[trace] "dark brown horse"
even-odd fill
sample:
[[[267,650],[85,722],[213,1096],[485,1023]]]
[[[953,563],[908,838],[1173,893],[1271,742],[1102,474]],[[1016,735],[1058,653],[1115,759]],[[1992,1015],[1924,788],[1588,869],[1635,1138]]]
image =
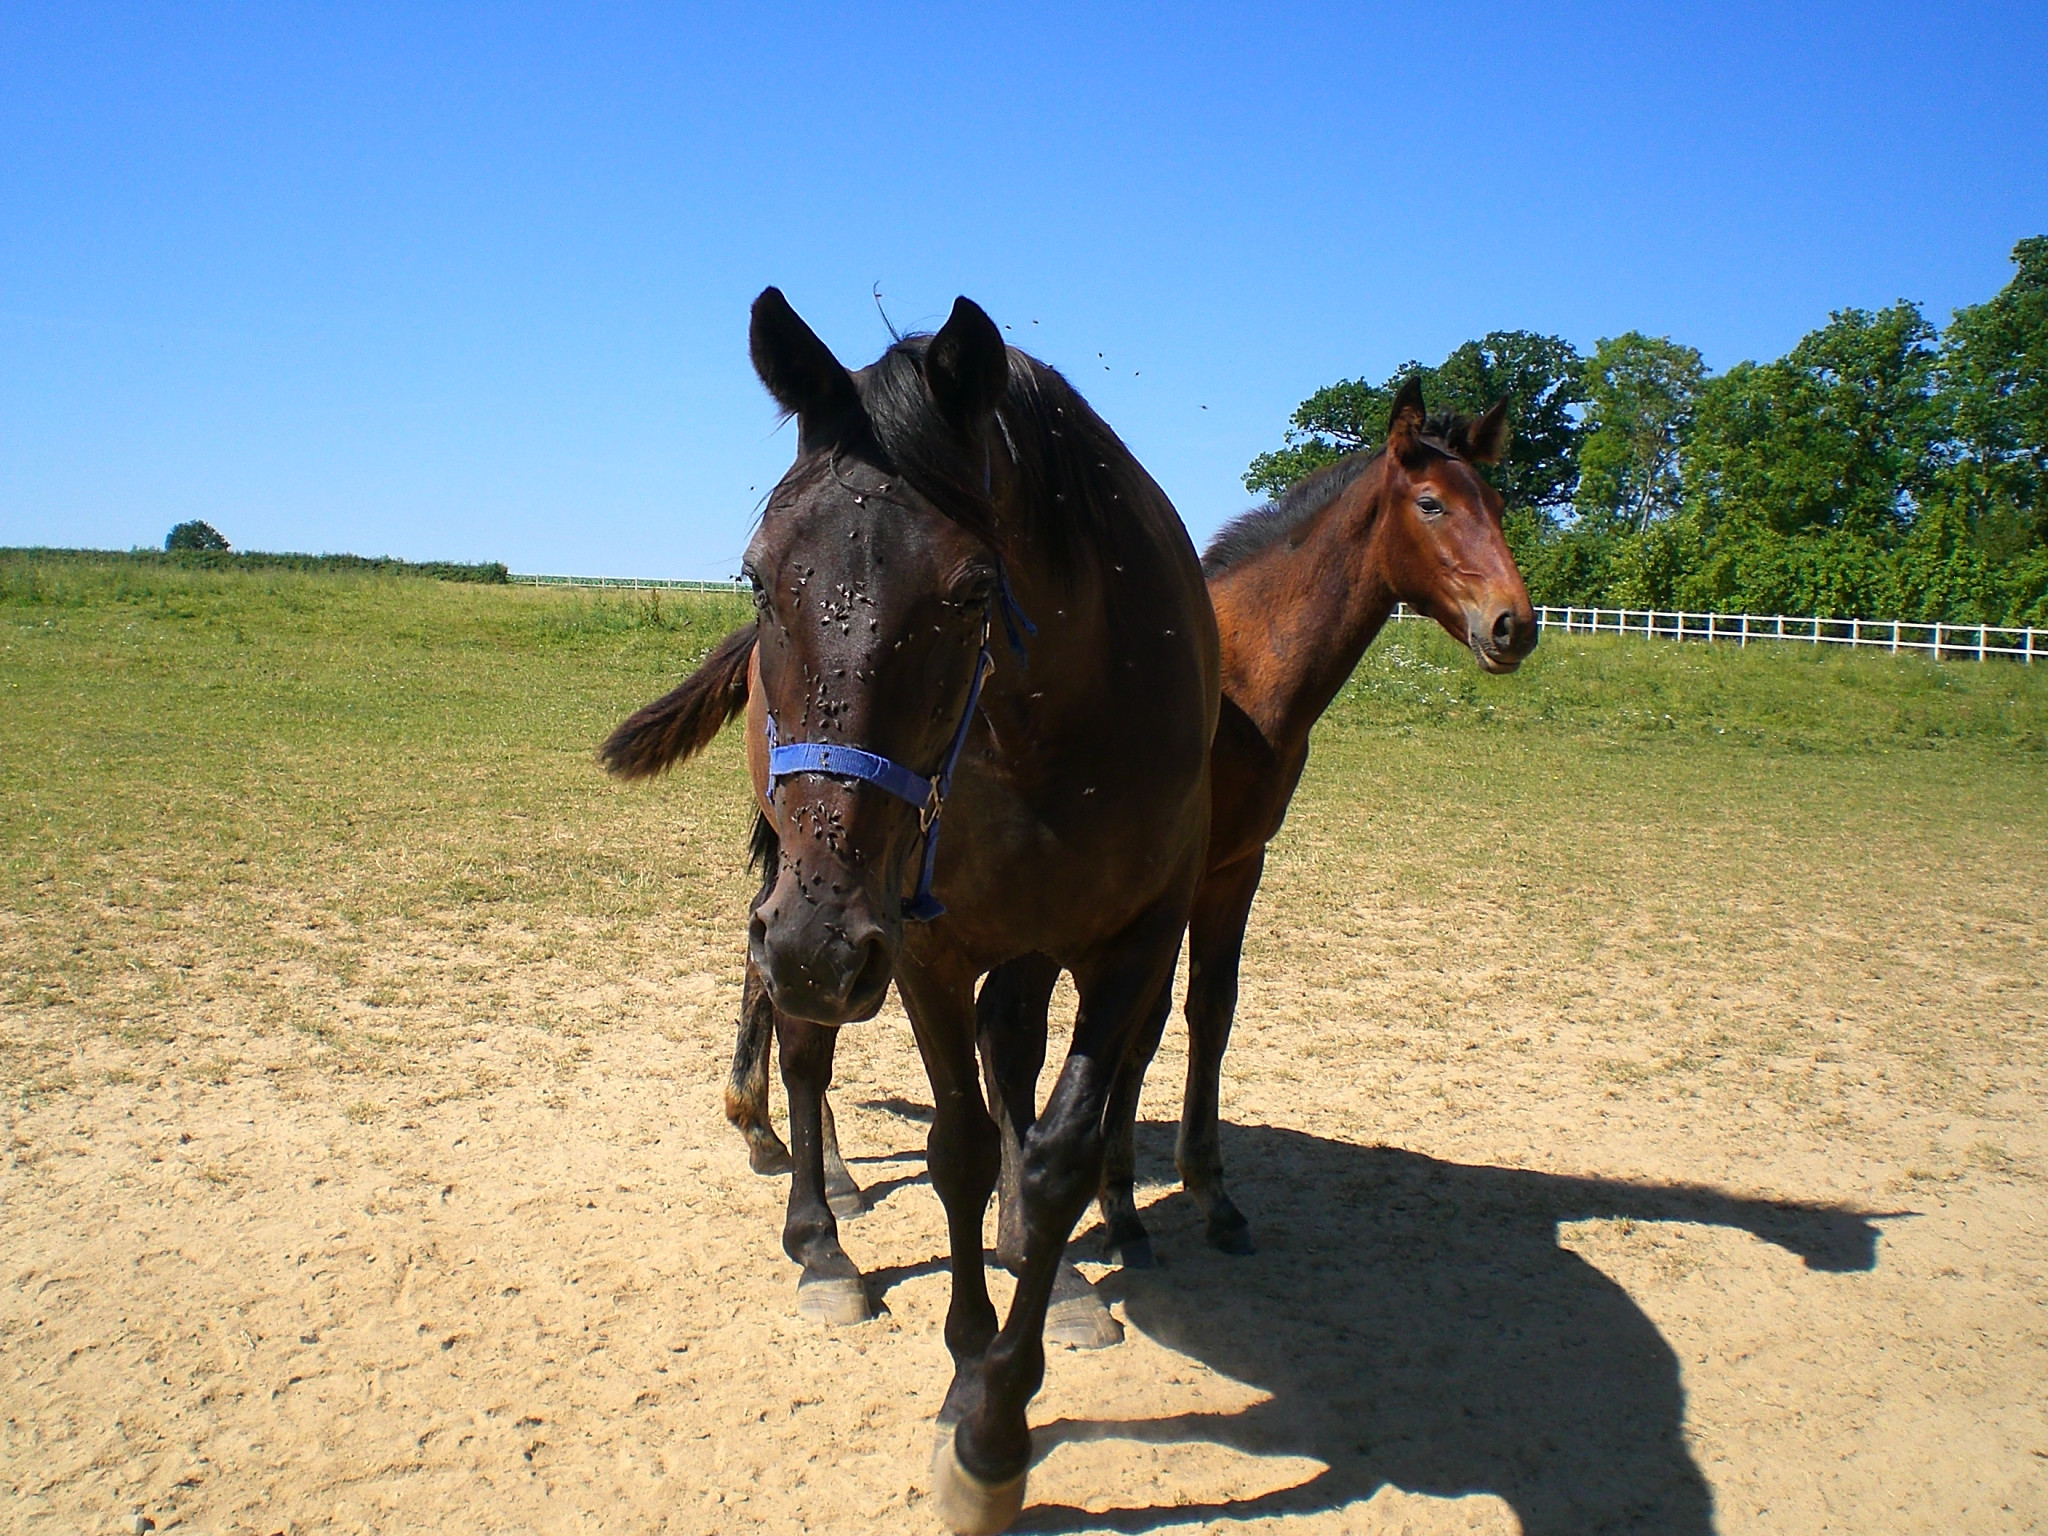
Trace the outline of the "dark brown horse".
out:
[[[870,367],[850,374],[771,288],[754,305],[750,350],[764,385],[799,422],[798,460],[773,493],[746,560],[760,615],[750,637],[734,636],[679,690],[624,722],[602,753],[626,775],[657,771],[700,745],[743,701],[769,874],[750,920],[748,958],[774,1010],[792,1108],[795,1171],[785,1245],[811,1285],[859,1287],[824,1198],[821,1125],[835,1027],[873,1016],[893,979],[914,1028],[935,1105],[927,1159],[950,1231],[954,1286],[944,1334],[955,1365],[933,1472],[939,1513],[959,1531],[1001,1530],[1020,1508],[1031,1447],[1025,1408],[1043,1380],[1043,1325],[1068,1235],[1102,1182],[1107,1097],[1172,970],[1204,859],[1209,817],[1209,751],[1219,707],[1218,640],[1196,555],[1170,503],[1114,435],[1055,372],[1006,347],[987,315],[963,298],[936,336],[901,340]],[[1023,1134],[1013,1186],[1022,1260],[1011,1312],[1000,1328],[986,1289],[981,1224],[1004,1157],[977,1078],[976,980],[995,966],[1031,953],[1073,973],[1081,1003],[1072,1046],[1044,1113]]]
[[[1234,1016],[1239,961],[1249,909],[1262,877],[1265,846],[1278,832],[1307,761],[1310,731],[1400,601],[1434,618],[1490,672],[1512,672],[1537,641],[1534,614],[1501,530],[1502,498],[1472,466],[1496,462],[1506,443],[1504,404],[1473,420],[1445,414],[1426,420],[1419,386],[1411,382],[1396,397],[1384,452],[1350,456],[1227,526],[1212,543],[1203,562],[1222,637],[1223,703],[1212,759],[1213,805],[1207,866],[1192,909],[1186,1010],[1191,1046],[1177,1161],[1185,1186],[1204,1208],[1210,1242],[1229,1252],[1251,1252],[1249,1226],[1224,1187],[1218,1137],[1219,1072]],[[990,1098],[1005,1131],[1004,1201],[996,1254],[1007,1264],[1020,1260],[1023,1236],[1014,1199],[1023,1134],[1031,1124],[1044,1046],[1044,1016],[1059,967],[1042,955],[1000,966],[984,984],[979,1002]],[[1170,1007],[1165,993],[1154,999],[1136,1053],[1113,1091],[1102,1205],[1112,1255],[1135,1267],[1151,1263],[1150,1244],[1135,1210],[1132,1142],[1139,1087]],[[778,1172],[788,1158],[768,1119],[766,1064],[770,1021],[758,988],[750,985],[726,1099],[728,1117],[746,1134],[756,1169]],[[1076,1290],[1055,1316],[1055,1335],[1075,1344],[1114,1341],[1115,1325]],[[861,1209],[859,1189],[840,1161],[826,1105],[825,1159],[834,1208],[847,1215]]]

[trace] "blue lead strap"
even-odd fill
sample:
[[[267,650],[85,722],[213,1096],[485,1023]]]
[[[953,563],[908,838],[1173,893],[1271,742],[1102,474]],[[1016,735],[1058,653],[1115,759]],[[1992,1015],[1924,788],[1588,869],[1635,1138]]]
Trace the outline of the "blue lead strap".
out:
[[[932,885],[944,801],[950,789],[953,774],[975,715],[984,682],[995,666],[985,636],[978,657],[965,710],[941,772],[932,782],[932,798],[920,812],[920,825],[925,840],[918,884],[911,898],[906,901],[903,911],[906,921],[929,922],[944,914],[946,909],[933,894]]]
[[[1016,600],[1008,579],[1006,567],[998,560],[997,571],[999,605],[1005,631],[1010,645],[1021,665],[1029,665],[1023,635],[1036,636],[1037,630]]]
[[[858,748],[821,742],[779,744],[773,716],[767,717],[768,771],[772,789],[777,780],[797,773],[816,772],[872,784],[917,808],[924,845],[917,888],[902,906],[906,921],[931,922],[946,911],[932,891],[941,816],[954,774],[978,708],[983,685],[995,668],[986,623],[965,708],[939,773],[927,779],[884,756]],[[1011,644],[1021,657],[1025,650],[1017,627],[1035,636],[1036,629],[1016,604],[1005,579],[999,577],[1001,608]]]

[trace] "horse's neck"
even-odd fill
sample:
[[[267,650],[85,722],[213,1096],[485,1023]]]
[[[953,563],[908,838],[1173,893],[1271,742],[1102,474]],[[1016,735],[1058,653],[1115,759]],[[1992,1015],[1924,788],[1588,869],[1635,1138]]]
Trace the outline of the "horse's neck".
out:
[[[1299,746],[1338,693],[1397,604],[1394,594],[1348,519],[1328,518],[1300,544],[1281,544],[1212,582],[1211,595],[1225,629],[1225,694],[1258,725],[1269,742],[1284,754]]]

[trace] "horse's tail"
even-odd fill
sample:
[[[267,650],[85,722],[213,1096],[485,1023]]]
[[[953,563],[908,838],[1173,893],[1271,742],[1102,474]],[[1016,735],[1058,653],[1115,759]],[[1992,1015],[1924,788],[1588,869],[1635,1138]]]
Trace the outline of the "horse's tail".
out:
[[[598,750],[598,759],[610,773],[627,780],[653,776],[702,751],[747,703],[749,670],[757,639],[757,629],[751,623],[723,638],[691,676],[662,698],[635,711],[615,729]]]

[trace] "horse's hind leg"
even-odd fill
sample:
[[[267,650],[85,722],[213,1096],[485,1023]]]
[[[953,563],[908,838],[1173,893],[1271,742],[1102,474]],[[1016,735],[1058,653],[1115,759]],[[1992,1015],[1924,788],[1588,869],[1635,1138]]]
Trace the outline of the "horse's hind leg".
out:
[[[1188,933],[1189,971],[1186,1008],[1189,1031],[1189,1063],[1176,1161],[1184,1186],[1205,1212],[1208,1242],[1223,1251],[1244,1256],[1255,1251],[1248,1223],[1225,1189],[1219,1135],[1220,1071],[1233,1020],[1242,947],[1250,907],[1263,873],[1263,848],[1257,854],[1206,876],[1196,896]]]
[[[745,964],[741,1013],[737,1028],[734,1055],[724,1094],[725,1116],[747,1141],[750,1165],[756,1174],[773,1175],[791,1171],[790,1152],[774,1129],[769,1110],[768,1066],[775,1026],[773,1007],[758,969],[750,954]],[[750,907],[750,915],[773,891],[777,867],[775,834],[766,819],[757,814],[753,834],[753,862],[764,876]]]
[[[823,1096],[830,1083],[837,1030],[777,1013],[773,1014],[784,1083],[789,1103],[793,1169],[783,1237],[784,1252],[804,1269],[798,1287],[798,1312],[813,1321],[832,1326],[863,1322],[872,1315],[859,1270],[841,1248],[836,1220],[826,1193]]]
[[[774,1011],[757,969],[750,959],[746,966],[741,1009],[732,1064],[724,1092],[724,1111],[729,1122],[743,1135],[748,1147],[750,1167],[758,1174],[773,1175],[789,1172],[792,1166],[790,1152],[774,1128],[769,1113],[769,1062],[774,1034]]]
[[[749,959],[734,1061],[724,1094],[726,1118],[746,1137],[752,1170],[765,1176],[790,1172],[794,1165],[789,1151],[775,1131],[768,1110],[768,1062],[775,1034],[775,1012],[755,968]],[[826,1198],[835,1216],[842,1220],[855,1219],[868,1209],[866,1198],[843,1160],[836,1133],[836,1122],[828,1098],[822,1092],[818,1097]]]
[[[1034,954],[1013,960],[993,970],[983,982],[976,1005],[977,1035],[988,1101],[1000,1134],[1002,1160],[998,1188],[997,1261],[1013,1272],[1023,1263],[1024,1228],[1018,1195],[1023,1140],[1036,1117],[1037,1085],[1045,1059],[1048,1006],[1060,967],[1048,957]]]
[[[841,1220],[857,1219],[869,1209],[867,1198],[843,1161],[836,1133],[836,1119],[827,1094],[820,1093],[819,1098],[824,1169],[824,1187],[827,1201],[835,1217]]]
[[[1024,1140],[1036,1118],[1037,1081],[1045,1059],[1049,1001],[1060,971],[1057,963],[1042,955],[1030,955],[1007,963],[989,974],[977,1002],[977,1031],[989,1101],[998,1125],[1002,1157],[998,1196],[997,1261],[1013,1273],[1020,1272],[1025,1261],[1026,1230],[1021,1193]],[[1045,1327],[1046,1340],[1076,1349],[1107,1348],[1123,1341],[1123,1329],[1079,1270],[1062,1258]]]
[[[1105,1114],[1105,1162],[1100,1204],[1105,1226],[1105,1252],[1110,1261],[1131,1269],[1152,1268],[1156,1262],[1147,1232],[1137,1212],[1135,1201],[1135,1124],[1144,1076],[1159,1046],[1171,1008],[1171,975],[1142,1019],[1139,1032],[1117,1074]]]

